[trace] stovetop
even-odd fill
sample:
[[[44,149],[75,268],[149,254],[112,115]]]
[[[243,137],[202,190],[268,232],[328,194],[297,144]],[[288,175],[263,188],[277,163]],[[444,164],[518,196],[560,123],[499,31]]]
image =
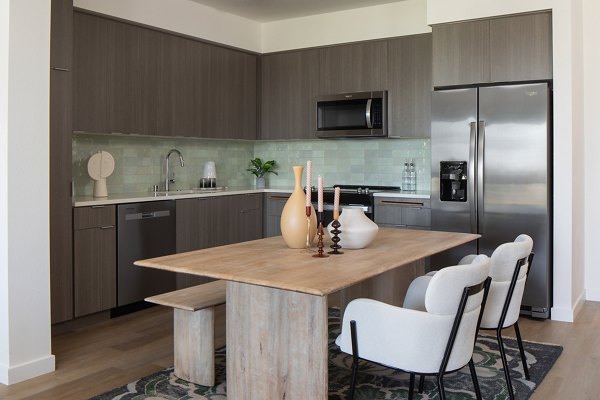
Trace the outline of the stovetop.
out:
[[[378,192],[387,191],[400,190],[400,187],[394,186],[389,186],[367,185],[335,185],[329,188],[324,188],[324,191],[334,191],[334,187],[340,187],[342,193],[369,194]]]

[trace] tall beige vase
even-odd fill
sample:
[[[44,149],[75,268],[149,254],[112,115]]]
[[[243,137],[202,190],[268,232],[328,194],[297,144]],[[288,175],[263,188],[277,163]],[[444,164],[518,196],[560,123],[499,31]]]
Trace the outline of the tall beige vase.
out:
[[[294,189],[290,197],[284,206],[281,217],[280,224],[282,235],[288,247],[298,249],[306,247],[308,226],[306,214],[306,197],[302,185],[302,180],[303,166],[293,166],[294,182]],[[316,234],[317,226],[317,220],[315,211],[311,204],[310,229],[309,241],[312,242]]]

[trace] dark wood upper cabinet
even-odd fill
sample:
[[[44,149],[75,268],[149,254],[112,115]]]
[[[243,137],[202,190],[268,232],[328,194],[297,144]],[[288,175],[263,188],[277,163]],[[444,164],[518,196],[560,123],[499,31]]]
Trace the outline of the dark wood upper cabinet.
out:
[[[490,23],[491,73],[491,82],[520,81],[544,79],[552,79],[552,17],[550,12],[491,19]]]
[[[51,0],[51,34],[50,67],[54,69],[63,70],[71,70],[72,66],[73,7],[73,0]]]
[[[118,68],[129,62],[129,57],[125,53],[125,45],[130,40],[124,38],[121,43],[116,40],[118,27],[123,27],[116,22],[107,20],[94,16],[76,12],[74,16],[74,28],[75,36],[73,54],[73,130],[96,132],[130,132],[131,126],[130,119],[131,111],[128,105],[124,110],[122,104],[131,104],[131,97],[123,95],[130,94],[130,76],[124,76],[124,71]]]
[[[392,39],[388,41],[388,137],[430,137],[432,77],[432,42],[431,34],[423,34]]]
[[[543,12],[481,20],[437,25],[433,26],[433,84],[437,87],[485,83],[543,80],[552,79],[552,17],[550,12]]]
[[[315,137],[315,99],[319,92],[319,68],[320,50],[313,49],[280,53],[268,54],[261,57],[261,123],[260,139],[310,139]]]
[[[199,97],[197,98],[196,93],[202,93],[202,88],[196,85],[203,71],[201,61],[203,57],[205,45],[194,40],[165,35],[169,43],[166,47],[168,51],[166,60],[169,64],[167,68],[168,75],[163,84],[165,95],[169,93],[168,102],[164,103],[165,112],[168,117],[169,130],[173,136],[180,136],[191,137],[200,136],[201,132],[195,129],[195,115],[202,104]],[[177,92],[167,89],[171,86],[178,88]]]
[[[319,94],[331,94],[351,92],[385,90],[387,86],[387,44],[385,40],[329,47],[320,49],[320,75]]]
[[[489,20],[482,20],[469,22],[434,25],[432,29],[433,35],[433,85],[437,87],[481,83],[490,81],[489,59]]]
[[[132,133],[146,135],[255,139],[257,126],[257,55],[205,43],[187,38],[83,12],[75,12],[74,23],[74,131]]]
[[[213,45],[208,45],[207,59],[203,60],[209,64],[205,74],[199,77],[203,82],[205,90],[199,93],[201,100],[201,107],[198,111],[202,117],[199,128],[202,137],[252,139],[256,139],[257,119],[257,56]]]

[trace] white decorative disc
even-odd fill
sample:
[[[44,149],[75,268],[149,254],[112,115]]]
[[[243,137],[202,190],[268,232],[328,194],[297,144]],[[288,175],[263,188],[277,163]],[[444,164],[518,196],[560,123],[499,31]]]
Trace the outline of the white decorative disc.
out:
[[[115,165],[114,159],[112,155],[106,151],[100,151],[89,158],[88,165],[88,173],[92,179],[97,180],[104,179],[108,177],[113,173]]]

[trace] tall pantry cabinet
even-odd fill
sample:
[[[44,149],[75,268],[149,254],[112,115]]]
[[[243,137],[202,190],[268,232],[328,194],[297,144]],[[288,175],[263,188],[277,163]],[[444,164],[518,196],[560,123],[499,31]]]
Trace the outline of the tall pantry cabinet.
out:
[[[52,323],[62,322],[73,318],[73,278],[72,255],[72,211],[71,186],[72,96],[72,31],[73,9],[72,0],[51,0],[51,44],[50,67],[50,130],[49,135],[50,163],[49,167],[50,177],[49,209],[50,213],[50,274],[51,296],[51,317]]]

